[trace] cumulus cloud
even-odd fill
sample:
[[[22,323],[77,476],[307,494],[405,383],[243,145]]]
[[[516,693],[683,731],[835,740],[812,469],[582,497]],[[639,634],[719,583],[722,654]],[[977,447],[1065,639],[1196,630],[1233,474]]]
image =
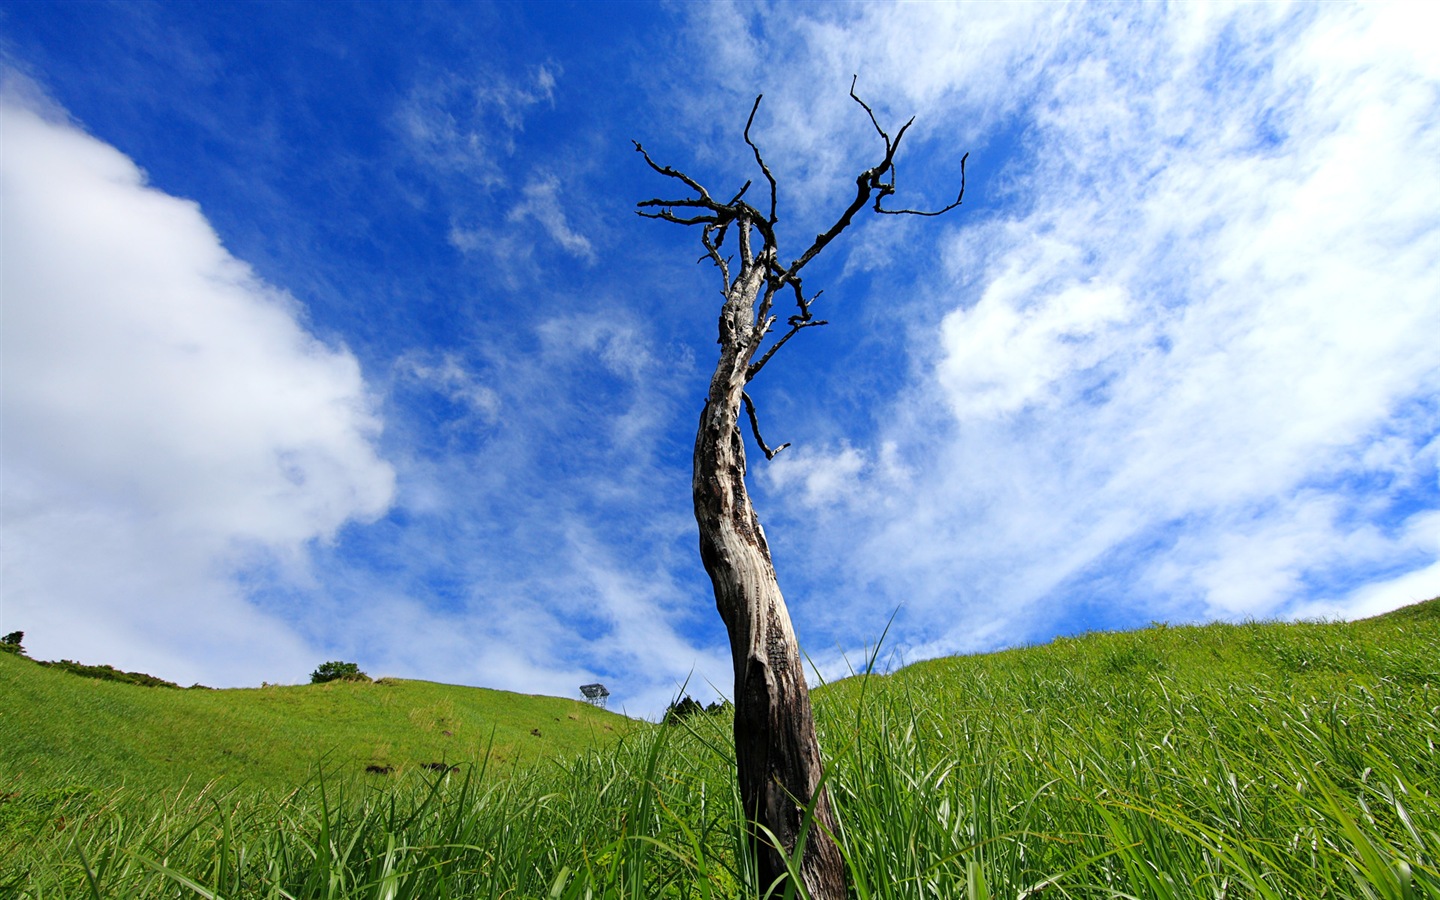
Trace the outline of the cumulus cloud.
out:
[[[102,645],[110,664],[147,660],[162,675],[185,681],[199,665],[231,682],[294,678],[293,668],[311,663],[304,641],[247,599],[242,574],[258,561],[282,559],[301,564],[307,542],[328,540],[348,521],[380,516],[391,502],[395,475],[373,446],[381,427],[355,357],[307,332],[299,303],[228,254],[196,204],[154,190],[132,160],[22,94],[35,92],[11,81],[0,100],[3,123],[3,419],[5,620],[27,631],[27,642],[40,656],[94,657]]]

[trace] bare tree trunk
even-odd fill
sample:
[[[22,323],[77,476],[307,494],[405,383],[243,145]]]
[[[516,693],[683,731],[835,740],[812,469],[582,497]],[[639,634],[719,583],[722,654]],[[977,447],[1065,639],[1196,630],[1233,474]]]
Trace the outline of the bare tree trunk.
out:
[[[801,330],[826,324],[810,312],[817,295],[805,296],[800,273],[869,204],[876,214],[938,216],[959,206],[964,196],[965,156],[960,159],[961,188],[954,202],[939,210],[885,209],[881,202],[894,193],[894,156],[913,119],[891,138],[856,92],[853,79],[849,96],[865,111],[886,149],[881,161],[856,175],[856,194],[828,229],[787,265],[781,264],[776,237],[777,183],[749,132],[762,98],[756,97],[743,136],[769,189],[767,214],[744,200],[750,181],[726,203],[715,200],[702,184],[679,170],[657,164],[637,141],[634,147],[657,174],[684,184],[687,194],[669,199],[659,197],[637,203],[639,215],[687,226],[702,226],[701,244],[720,274],[724,299],[719,322],[720,357],[711,381],[696,437],[692,489],[703,563],[712,581],[717,607],[728,629],[734,671],[735,737],[738,784],[763,891],[789,874],[788,862],[805,834],[798,870],[806,893],[814,900],[842,900],[846,895],[843,857],[833,838],[836,822],[826,794],[821,788],[822,764],[798,645],[777,580],[770,551],[745,487],[746,459],[738,415],[744,404],[757,445],[770,459],[787,444],[772,450],[761,440],[758,419],[744,388],[778,351]],[[793,295],[797,311],[786,319],[788,329],[755,357],[779,319],[773,304],[782,293]],[[727,235],[734,235],[738,259],[720,252]],[[807,832],[804,813],[813,806]]]
[[[836,827],[828,800],[820,785],[822,766],[799,649],[762,528],[745,487],[746,462],[743,437],[738,422],[755,337],[754,300],[764,271],[758,266],[729,287],[720,325],[722,350],[700,421],[695,445],[692,489],[703,563],[713,583],[717,606],[728,630],[734,669],[735,740],[739,788],[745,814],[756,829],[751,835],[762,890],[787,874],[786,862],[800,838],[806,806],[815,801],[800,867],[801,879],[813,900],[840,900],[845,897],[844,862],[832,836]],[[770,830],[773,841],[756,827]]]

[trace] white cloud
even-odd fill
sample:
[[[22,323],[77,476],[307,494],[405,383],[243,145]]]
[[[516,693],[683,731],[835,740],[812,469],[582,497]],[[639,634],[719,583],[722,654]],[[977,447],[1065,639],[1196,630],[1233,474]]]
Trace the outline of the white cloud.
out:
[[[817,505],[804,480],[784,474],[794,535],[824,588],[823,619],[873,628],[875,608],[904,601],[900,642],[933,653],[1038,637],[1078,602],[1103,603],[1111,616],[1139,606],[1155,617],[1291,615],[1338,591],[1340,608],[1376,611],[1377,597],[1432,596],[1437,548],[1413,538],[1434,498],[1433,415],[1440,389],[1440,360],[1431,346],[1440,330],[1440,120],[1436,64],[1420,45],[1414,7],[1160,7],[982,10],[968,29],[969,6],[929,4],[796,16],[785,25],[813,41],[785,83],[825,85],[839,63],[909,40],[935,55],[876,52],[861,75],[904,112],[930,113],[963,144],[975,123],[994,128],[1012,114],[1024,146],[1005,173],[992,173],[1019,211],[975,222],[965,210],[928,231],[945,234],[945,263],[911,302],[913,352],[923,366],[881,420],[877,441],[898,447],[889,471],[859,467],[833,508]],[[843,110],[815,102],[809,127],[821,134],[844,131]],[[890,286],[871,301],[884,310],[896,303]],[[1009,21],[983,26],[991,12]]]
[[[522,200],[511,209],[508,219],[512,224],[532,220],[541,226],[547,235],[571,255],[588,262],[594,262],[596,254],[589,240],[570,226],[561,204],[559,179],[553,175],[532,178],[522,191]]]
[[[492,421],[500,414],[501,402],[499,394],[493,387],[482,383],[480,379],[466,368],[458,353],[454,352],[433,353],[425,351],[412,351],[401,356],[396,362],[396,366],[402,376],[414,379],[445,395],[450,401],[469,409],[471,414],[483,421]]]
[[[728,166],[738,185],[752,176],[750,157],[732,152],[741,118],[758,91],[765,95],[753,133],[783,188],[781,226],[802,241],[814,233],[807,231],[852,197],[856,161],[875,162],[884,147],[865,114],[847,94],[853,77],[858,76],[857,91],[892,135],[912,114],[917,119],[906,139],[908,146],[941,147],[933,185],[908,167],[899,181],[899,205],[917,208],[954,199],[951,179],[958,182],[961,148],[980,146],[987,134],[1021,105],[1054,58],[1076,14],[1064,4],[967,4],[932,2],[899,5],[875,3],[804,7],[691,4],[687,37],[705,51],[683,57],[685,67],[703,67],[707,89],[676,97],[667,80],[657,103],[679,103],[688,141],[710,139],[694,150],[707,166]]]
[[[1216,526],[1197,525],[1186,538],[1206,544],[1213,559],[1191,573],[1211,610],[1236,615],[1267,614],[1302,595],[1301,577],[1340,559],[1362,567],[1374,557],[1355,547],[1338,514],[1305,517],[1298,532],[1285,498],[1304,484],[1353,467],[1410,396],[1436,396],[1440,375],[1426,335],[1440,333],[1440,282],[1430,261],[1440,255],[1440,174],[1415,162],[1440,158],[1440,125],[1431,102],[1436,86],[1376,39],[1364,17],[1345,16],[1346,40],[1370,48],[1348,59],[1330,54],[1335,23],[1323,20],[1296,34],[1292,23],[1252,22],[1241,9],[1238,24],[1256,43],[1233,48],[1218,88],[1203,57],[1220,52],[1213,44],[1196,45],[1198,59],[1168,59],[1156,70],[1115,46],[1084,87],[1066,85],[1037,153],[1039,209],[1010,229],[1017,239],[994,263],[1004,273],[1027,263],[1046,230],[1083,248],[1084,269],[1119,278],[1144,312],[1109,355],[1113,378],[1099,398],[1081,399],[1040,427],[1072,444],[1056,454],[1077,468],[1074,486],[1133,516],[1137,529],[1197,514]],[[1070,321],[1052,288],[1026,292],[1022,304],[1047,310],[1041,333],[1062,332]],[[1104,197],[1104,212],[1079,215],[1051,203],[1068,202],[1087,187]],[[942,378],[966,350],[947,329]],[[1073,261],[1063,261],[1029,277],[1074,271]],[[1058,167],[1045,162],[1047,152],[1068,147]],[[1134,100],[1139,91],[1159,98],[1154,110]],[[1210,22],[1212,41],[1229,22]],[[950,399],[962,410],[969,399],[958,391]],[[1239,534],[1230,530],[1236,519],[1250,519]]]
[[[866,461],[855,448],[846,445],[831,453],[811,448],[788,448],[763,470],[774,489],[783,492],[798,492],[799,498],[807,505],[821,507],[851,499],[857,489],[857,477],[866,469]]]
[[[555,310],[515,330],[479,330],[454,352],[411,351],[396,363],[392,446],[400,469],[396,513],[313,563],[321,575],[307,620],[340,657],[360,660],[369,672],[575,697],[579,684],[600,680],[613,690],[612,707],[646,715],[661,711],[692,667],[727,673],[718,682],[728,686],[728,657],[693,634],[698,619],[720,631],[710,600],[689,581],[703,576],[695,557],[685,449],[666,434],[693,373],[676,347],[657,340],[651,322],[596,292],[591,310],[565,305],[564,286],[554,285],[526,294],[532,310]],[[494,416],[453,408],[480,389]],[[698,697],[704,693],[703,677],[688,689]]]
[[[7,88],[0,101],[3,118],[3,417],[5,620],[26,631],[34,652],[154,666],[157,674],[183,680],[205,673],[233,682],[294,677],[291,667],[312,663],[302,641],[248,600],[236,573],[263,559],[300,559],[307,541],[329,539],[346,521],[377,517],[390,505],[395,475],[372,446],[380,428],[355,357],[308,334],[294,299],[259,279],[226,251],[196,205],[146,186],[144,175],[127,157]]]
[[[1400,532],[1398,543],[1403,547],[1411,548],[1415,556],[1433,559],[1431,564],[1390,577],[1364,584],[1342,595],[1304,602],[1293,607],[1287,612],[1295,618],[1339,618],[1348,620],[1376,615],[1407,605],[1440,596],[1440,512],[1430,511],[1411,516]]]
[[[1055,242],[1041,238],[1002,263],[1006,270],[992,280],[976,306],[948,313],[941,325],[941,341],[946,354],[936,374],[949,397],[957,419],[1013,412],[1029,404],[1070,399],[1050,392],[1057,383],[1072,383],[1077,374],[1110,358],[1126,338],[1120,330],[1129,323],[1129,299],[1123,286],[1093,283],[1069,283],[1041,287],[1036,281],[1054,273],[1057,268],[1074,266],[1080,247],[1056,248]],[[1067,261],[1039,262],[1034,256],[1060,256]]]
[[[537,66],[527,78],[513,80],[494,75],[467,77],[451,74],[416,83],[395,113],[394,126],[414,156],[436,173],[461,173],[489,188],[501,183],[504,159],[514,152],[516,134],[524,129],[525,116],[535,107],[552,103],[558,73],[551,66]]]
[[[505,197],[508,210],[502,218],[495,215],[495,196],[519,182],[513,170],[517,139],[525,129],[526,119],[542,106],[553,106],[559,71],[554,65],[540,65],[523,78],[508,78],[500,75],[466,76],[453,73],[417,83],[395,113],[394,124],[413,157],[423,164],[424,172],[440,186],[451,220],[449,243],[463,253],[483,253],[491,259],[511,288],[520,288],[524,277],[538,272],[534,262],[536,228],[571,256],[591,264],[597,256],[589,238],[573,226],[567,217],[560,177],[553,172],[536,170],[525,182],[517,198]]]
[[[449,243],[462,253],[483,253],[512,290],[518,290],[542,276],[544,271],[536,259],[537,229],[569,255],[587,264],[593,264],[598,257],[589,238],[572,226],[566,212],[559,178],[552,174],[532,176],[521,191],[520,199],[510,206],[503,223],[465,226],[453,222],[449,234]]]

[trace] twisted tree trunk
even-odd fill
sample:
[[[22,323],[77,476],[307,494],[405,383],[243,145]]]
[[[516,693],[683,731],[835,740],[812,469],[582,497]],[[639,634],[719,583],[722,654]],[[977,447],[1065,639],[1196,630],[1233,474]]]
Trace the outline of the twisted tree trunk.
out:
[[[711,579],[719,612],[728,630],[734,669],[735,741],[739,790],[747,819],[772,831],[771,836],[752,831],[751,845],[756,854],[761,890],[788,874],[784,855],[791,855],[801,837],[807,805],[815,801],[798,870],[810,897],[820,900],[845,898],[844,862],[832,837],[835,827],[827,795],[820,787],[822,764],[799,649],[761,525],[745,487],[746,458],[739,418],[748,370],[757,340],[754,320],[755,296],[764,272],[757,266],[751,278],[738,277],[728,292],[720,322],[722,351],[701,416],[695,445],[692,490],[703,564]]]
[[[749,133],[761,100],[757,96],[743,135],[769,188],[768,213],[743,200],[751,181],[727,202],[717,201],[699,182],[679,170],[657,164],[637,141],[634,147],[657,174],[684,184],[687,194],[669,199],[659,197],[637,203],[639,215],[682,225],[702,227],[701,243],[720,275],[724,300],[719,321],[720,356],[709,387],[696,438],[692,490],[703,564],[711,579],[718,608],[728,630],[733,662],[737,777],[762,891],[788,877],[793,864],[811,900],[843,900],[846,894],[843,858],[834,840],[835,819],[822,783],[821,759],[801,657],[767,543],[745,487],[746,460],[739,416],[744,405],[756,443],[769,459],[786,444],[772,451],[761,438],[756,412],[744,388],[779,350],[801,330],[827,324],[815,318],[801,282],[801,271],[839,235],[868,204],[877,214],[935,216],[960,206],[964,195],[965,157],[960,162],[961,188],[954,202],[936,211],[886,209],[882,204],[894,191],[894,156],[911,122],[901,127],[893,139],[880,126],[871,108],[855,94],[853,80],[850,95],[866,113],[885,147],[883,158],[855,176],[856,193],[832,225],[786,266],[780,262],[777,238],[777,183]],[[759,352],[779,320],[774,304],[781,295],[793,295],[796,311],[786,319],[787,330]],[[720,252],[730,234],[739,259]]]

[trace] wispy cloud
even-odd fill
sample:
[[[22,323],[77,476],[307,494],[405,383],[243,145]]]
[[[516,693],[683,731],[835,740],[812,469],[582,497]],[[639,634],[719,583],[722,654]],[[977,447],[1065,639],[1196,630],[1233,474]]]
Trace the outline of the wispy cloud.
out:
[[[587,262],[595,262],[596,255],[589,239],[574,229],[567,220],[561,201],[559,177],[552,175],[534,177],[523,189],[521,202],[512,207],[507,218],[510,223],[522,223],[530,219],[540,225],[548,235],[568,253]]]
[[[501,412],[501,400],[495,388],[485,384],[477,375],[466,368],[460,354],[454,351],[441,351],[413,350],[402,355],[396,362],[398,375],[438,392],[479,419],[481,423],[493,421]],[[460,421],[469,422],[471,416],[465,416]]]
[[[316,34],[276,49],[285,71],[264,72],[215,35],[233,20],[153,14],[154,29],[101,10],[93,29],[124,32],[92,60],[56,37],[52,13],[13,17],[61,95],[105,137],[207,209],[161,194],[116,150],[24,102],[6,106],[6,189],[5,608],[37,649],[63,626],[66,650],[182,680],[201,669],[245,681],[296,679],[322,658],[348,658],[380,673],[569,694],[583,681],[606,680],[629,710],[655,713],[694,665],[693,690],[730,682],[724,635],[695,552],[687,467],[712,348],[716,282],[690,232],[636,219],[629,204],[659,190],[628,138],[723,193],[758,175],[739,134],[756,92],[766,92],[753,132],[780,184],[781,253],[798,253],[853,195],[855,167],[873,162],[882,142],[846,91],[852,77],[887,129],[917,115],[901,154],[898,202],[920,208],[949,202],[969,150],[967,205],[939,221],[869,216],[828,249],[807,282],[830,325],[797,338],[753,386],[768,439],[795,444],[773,463],[752,459],[752,483],[804,647],[828,674],[843,672],[900,608],[883,657],[913,658],[1168,618],[1359,614],[1438,592],[1440,377],[1427,336],[1439,332],[1437,65],[1418,6],[930,4],[696,5],[652,9],[676,53],[648,53],[652,29],[607,19],[596,38],[510,12],[440,17],[377,6],[359,25],[317,15]],[[161,25],[206,54],[204,70],[154,62],[143,49]],[[135,74],[102,87],[95,70]]]
[[[698,660],[708,670],[729,664],[715,648],[712,628],[695,628],[711,607],[695,576],[685,450],[666,433],[677,409],[683,377],[693,375],[686,356],[638,316],[600,298],[596,311],[567,310],[544,288],[531,295],[535,309],[558,308],[510,333],[478,332],[455,352],[407,352],[396,366],[390,447],[398,472],[398,495],[392,514],[331,549],[319,548],[310,562],[313,583],[280,576],[258,593],[276,595],[304,633],[314,633],[333,654],[365,660],[375,671],[525,691],[573,695],[579,684],[599,680],[611,683],[617,705],[647,716],[662,708]]]
[[[1022,41],[1023,29],[986,45],[991,72],[1031,72],[1013,97],[982,71],[977,92],[1026,121],[1025,152],[1006,174],[1023,214],[953,222],[941,279],[923,278],[909,309],[934,323],[910,332],[919,374],[893,402],[873,443],[795,457],[771,476],[806,558],[859,542],[833,583],[855,612],[884,598],[907,603],[901,638],[929,654],[1042,636],[1098,603],[1111,609],[1104,619],[1370,612],[1382,605],[1366,583],[1393,583],[1390,605],[1407,602],[1436,563],[1433,542],[1416,538],[1434,525],[1434,441],[1440,374],[1428,335],[1440,333],[1440,219],[1440,117],[1434,105],[1436,76],[1401,8],[1142,8],[1081,11],[1044,24],[1039,42]],[[910,73],[892,58],[877,77],[913,99],[966,91],[966,84],[932,85],[944,59]],[[795,484],[829,483],[839,459],[858,476],[838,509]],[[809,26],[835,48],[857,38],[868,17]],[[941,56],[965,57],[978,37],[957,26]],[[922,31],[904,9],[886,17],[885,30]],[[879,446],[899,447],[900,468],[878,466]]]
[[[881,125],[893,134],[911,115],[917,119],[906,140],[913,147],[939,152],[932,168],[917,172],[902,160],[901,193],[916,208],[950,202],[963,149],[982,151],[988,138],[1026,104],[1067,38],[1073,41],[1075,10],[1062,4],[865,4],[804,8],[738,4],[697,4],[690,8],[685,34],[697,51],[674,64],[689,70],[699,65],[707,89],[676,93],[665,81],[654,102],[674,109],[684,128],[685,152],[741,183],[753,176],[749,156],[734,152],[745,109],[758,93],[764,94],[753,133],[787,195],[780,223],[799,240],[853,193],[854,165],[875,163],[884,148],[864,112],[846,93],[854,77],[859,95],[873,107]],[[939,174],[933,183],[923,176],[928,170]]]
[[[535,259],[536,229],[567,254],[589,264],[597,258],[589,238],[571,223],[561,177],[533,158],[516,159],[517,141],[524,131],[527,118],[539,110],[553,105],[560,68],[552,64],[537,66],[522,80],[495,74],[476,76],[448,73],[417,84],[395,113],[395,127],[424,173],[443,187],[441,200],[451,221],[450,244],[464,253],[480,253],[502,269],[512,288],[521,288],[538,269]],[[518,190],[515,172],[522,167],[533,170]]]
[[[466,77],[457,73],[438,75],[415,84],[394,114],[394,126],[416,160],[439,174],[458,173],[487,188],[503,182],[504,163],[515,150],[515,135],[523,130],[526,117],[534,108],[552,103],[558,72],[553,66],[540,65],[521,81],[497,74]]]

